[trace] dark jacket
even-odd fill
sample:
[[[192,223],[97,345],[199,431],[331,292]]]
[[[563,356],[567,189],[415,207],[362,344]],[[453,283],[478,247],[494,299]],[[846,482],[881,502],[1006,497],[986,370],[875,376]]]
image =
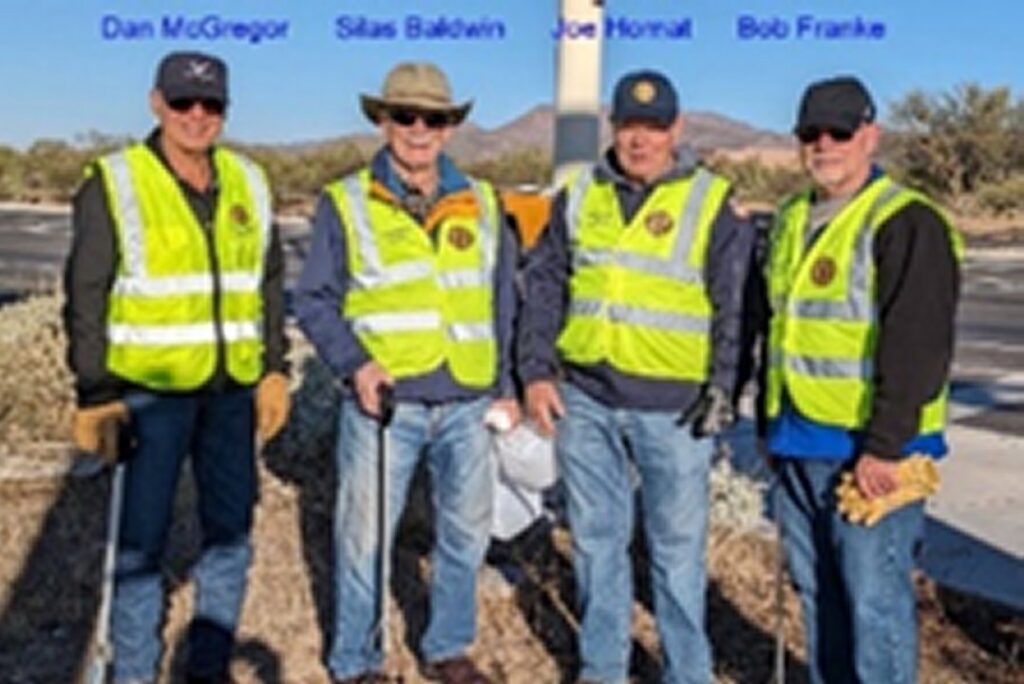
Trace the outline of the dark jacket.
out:
[[[311,247],[295,292],[295,308],[300,327],[313,343],[321,357],[343,383],[342,392],[350,396],[352,392],[351,379],[357,369],[370,360],[370,356],[357,337],[350,322],[341,313],[350,278],[344,226],[332,199],[324,192],[319,199],[314,218]],[[503,397],[515,396],[511,367],[511,348],[516,304],[513,280],[518,247],[514,233],[506,221],[502,220],[494,279],[494,309],[495,337],[498,347],[498,381],[491,391],[482,391],[458,384],[446,364],[425,375],[402,379],[395,384],[395,395],[398,400],[438,403],[473,398],[487,394]],[[446,156],[440,158],[440,184],[438,196],[432,201],[414,203],[410,189],[405,187],[394,173],[385,147],[376,154],[370,165],[373,180],[383,185],[395,199],[396,205],[422,224],[421,209],[429,215],[429,208],[444,196],[469,189],[469,182]]]
[[[68,362],[76,377],[76,391],[80,407],[119,399],[133,384],[111,373],[106,365],[108,295],[115,278],[120,258],[115,230],[99,168],[96,164],[94,171],[78,190],[73,200],[72,241],[64,272],[65,302],[63,316],[69,342]],[[284,334],[284,265],[279,235],[275,225],[266,253],[264,275],[261,291],[263,300],[263,372],[287,372],[287,341]],[[199,192],[177,176],[168,164],[160,147],[158,128],[145,142],[175,177],[199,224],[208,229],[212,224],[218,196],[216,177],[206,192]],[[224,348],[222,343],[218,349],[216,369],[202,391],[220,391],[238,386],[226,372]]]
[[[960,291],[960,271],[944,222],[930,206],[915,201],[891,217],[880,228],[874,243],[879,320],[879,332],[875,356],[874,396],[871,415],[865,428],[863,450],[882,457],[897,457],[905,444],[917,434],[921,408],[938,395],[947,382],[954,352],[955,313]]]
[[[568,284],[571,268],[565,213],[566,193],[564,189],[555,197],[549,223],[534,249],[526,256],[525,300],[521,313],[517,348],[519,373],[524,383],[542,379],[553,379],[561,375],[595,399],[609,406],[636,409],[663,410],[683,410],[698,397],[701,386],[695,383],[644,378],[624,373],[604,362],[586,366],[564,363],[558,357],[555,344],[564,324],[569,301]],[[713,309],[711,328],[712,355],[709,382],[731,393],[736,383],[739,358],[743,290],[753,242],[753,229],[735,214],[729,203],[725,202],[714,221],[705,262],[705,284]],[[658,184],[684,177],[697,171],[697,158],[685,147],[679,150],[675,167],[651,185],[637,186],[624,177],[610,149],[595,168],[595,179],[614,183],[623,219],[627,223],[639,209]]]

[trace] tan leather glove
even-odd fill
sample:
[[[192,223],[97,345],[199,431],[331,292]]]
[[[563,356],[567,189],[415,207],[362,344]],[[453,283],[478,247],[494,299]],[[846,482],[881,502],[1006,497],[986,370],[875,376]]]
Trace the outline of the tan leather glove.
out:
[[[79,408],[74,412],[72,429],[74,445],[81,451],[99,455],[109,463],[117,461],[118,438],[121,425],[128,420],[128,406],[122,401],[118,400],[93,406]]]
[[[926,498],[939,490],[940,478],[933,459],[927,456],[911,456],[900,462],[897,470],[899,482],[898,488],[888,494],[873,498],[866,498],[857,486],[853,473],[844,472],[836,489],[837,509],[851,523],[872,526],[890,512],[905,505]]]
[[[268,441],[278,434],[286,423],[290,409],[289,379],[281,372],[271,372],[264,376],[257,386],[255,402],[256,407],[257,433],[261,441]]]

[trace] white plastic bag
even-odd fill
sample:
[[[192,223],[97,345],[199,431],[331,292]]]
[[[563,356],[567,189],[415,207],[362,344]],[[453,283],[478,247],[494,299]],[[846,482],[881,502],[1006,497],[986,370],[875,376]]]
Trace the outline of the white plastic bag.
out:
[[[512,429],[495,434],[495,447],[501,479],[529,491],[539,493],[554,484],[557,478],[553,440],[538,433],[532,423],[524,421]]]

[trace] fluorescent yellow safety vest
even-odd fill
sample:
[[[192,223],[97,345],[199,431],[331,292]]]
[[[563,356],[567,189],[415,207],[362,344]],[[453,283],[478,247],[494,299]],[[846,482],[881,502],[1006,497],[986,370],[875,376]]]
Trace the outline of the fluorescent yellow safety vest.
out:
[[[439,221],[436,246],[425,229],[405,210],[371,193],[371,171],[365,169],[328,185],[326,191],[332,199],[344,225],[350,282],[340,310],[369,354],[394,377],[400,379],[427,374],[446,363],[456,382],[471,388],[489,388],[497,378],[497,356],[493,314],[493,286],[498,250],[500,221],[495,193],[486,183],[469,180],[475,200],[475,215],[447,215]]]
[[[566,198],[566,221],[572,262],[569,309],[566,324],[556,343],[563,358],[574,364],[589,365],[605,361],[620,372],[648,378],[700,382],[708,378],[711,354],[710,333],[712,310],[704,280],[704,264],[712,226],[729,189],[728,181],[701,168],[686,177],[659,184],[627,225],[622,217],[613,183],[596,180],[591,169],[569,182]]]
[[[261,284],[271,222],[270,194],[262,169],[243,156],[216,147],[213,158],[220,190],[211,232],[216,263],[212,265],[209,242],[172,173],[145,144],[137,144],[98,160],[115,229],[120,257],[116,277],[109,295],[107,325],[107,366],[114,374],[150,389],[175,391],[195,389],[203,385],[215,372],[218,345],[224,344],[226,371],[235,380],[246,385],[256,381],[262,374],[262,309]]]
[[[863,428],[871,414],[874,381],[873,368],[878,326],[873,242],[881,224],[913,201],[925,203],[942,216],[957,259],[961,259],[963,250],[961,237],[937,207],[925,197],[881,175],[860,192],[829,223],[809,248],[805,246],[811,196],[809,190],[782,204],[772,236],[767,275],[772,314],[770,326],[766,407],[769,417],[779,416],[784,390],[800,414],[821,424],[849,429]],[[922,408],[918,434],[940,432],[945,425],[948,387]]]

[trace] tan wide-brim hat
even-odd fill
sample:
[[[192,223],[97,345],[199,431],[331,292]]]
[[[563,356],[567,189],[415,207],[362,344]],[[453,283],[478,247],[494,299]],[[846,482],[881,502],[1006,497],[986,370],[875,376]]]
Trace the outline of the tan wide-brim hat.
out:
[[[391,69],[386,77],[379,98],[365,93],[360,96],[362,111],[375,124],[380,122],[381,116],[388,107],[403,106],[428,111],[440,111],[449,114],[453,126],[461,123],[467,115],[472,105],[472,100],[457,104],[452,101],[451,93],[447,78],[437,66],[429,63],[401,63]]]

